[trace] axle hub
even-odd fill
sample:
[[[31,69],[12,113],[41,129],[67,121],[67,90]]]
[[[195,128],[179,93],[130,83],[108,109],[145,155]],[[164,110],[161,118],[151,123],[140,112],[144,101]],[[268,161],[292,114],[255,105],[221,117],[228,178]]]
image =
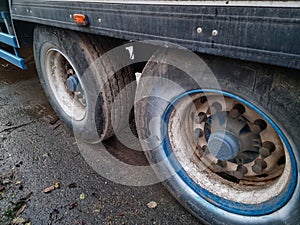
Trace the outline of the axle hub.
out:
[[[238,155],[240,148],[240,144],[238,139],[233,133],[226,131],[218,131],[210,135],[210,137],[208,143],[208,148],[211,154],[218,159],[222,161],[225,161],[233,159]]]

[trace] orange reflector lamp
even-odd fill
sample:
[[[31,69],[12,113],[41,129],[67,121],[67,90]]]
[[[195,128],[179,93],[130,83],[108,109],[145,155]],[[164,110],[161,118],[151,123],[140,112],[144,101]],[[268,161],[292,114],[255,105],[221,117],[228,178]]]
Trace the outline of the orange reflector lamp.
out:
[[[78,25],[83,26],[87,26],[89,24],[87,16],[86,16],[82,14],[73,14],[73,18],[75,23]]]

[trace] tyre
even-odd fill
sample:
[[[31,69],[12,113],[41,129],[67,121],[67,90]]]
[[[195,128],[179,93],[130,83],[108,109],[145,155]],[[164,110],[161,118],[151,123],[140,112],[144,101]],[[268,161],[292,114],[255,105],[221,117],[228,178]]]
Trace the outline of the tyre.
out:
[[[113,135],[112,121],[125,110],[126,105],[133,105],[124,99],[124,105],[116,108],[115,112],[111,112],[112,104],[114,99],[125,86],[135,80],[134,74],[128,67],[115,72],[113,68],[114,59],[108,59],[105,64],[97,61],[101,56],[109,50],[122,44],[122,42],[114,39],[107,39],[77,32],[42,26],[36,26],[34,33],[34,54],[37,70],[41,83],[52,106],[63,122],[70,128],[74,130],[76,136],[87,142],[91,143],[107,139]],[[133,96],[134,90],[131,90],[133,93],[125,93]]]
[[[299,188],[299,178],[300,116],[300,81],[297,71],[270,67],[262,65],[215,57],[204,56],[200,59],[180,50],[169,49],[157,53],[145,68],[137,92],[135,113],[138,132],[141,144],[151,165],[166,187],[181,204],[194,215],[207,224],[299,224],[300,215]]]

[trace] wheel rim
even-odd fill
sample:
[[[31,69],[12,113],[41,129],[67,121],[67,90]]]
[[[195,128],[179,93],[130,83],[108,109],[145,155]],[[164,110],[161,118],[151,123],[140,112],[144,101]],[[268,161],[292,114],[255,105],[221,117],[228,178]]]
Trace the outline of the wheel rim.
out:
[[[171,163],[182,180],[199,195],[216,206],[235,214],[257,216],[272,213],[285,205],[292,195],[297,181],[297,168],[291,146],[287,138],[277,124],[261,110],[251,103],[233,94],[216,90],[195,90],[183,94],[172,101],[163,115],[164,122],[162,130],[164,136],[163,147]],[[186,98],[193,99],[185,102]]]
[[[67,57],[60,51],[56,49],[52,48],[47,51],[44,61],[46,78],[48,81],[51,90],[54,95],[56,100],[63,111],[70,117],[74,120],[77,121],[83,120],[86,114],[87,105],[84,88],[81,81],[75,68]]]

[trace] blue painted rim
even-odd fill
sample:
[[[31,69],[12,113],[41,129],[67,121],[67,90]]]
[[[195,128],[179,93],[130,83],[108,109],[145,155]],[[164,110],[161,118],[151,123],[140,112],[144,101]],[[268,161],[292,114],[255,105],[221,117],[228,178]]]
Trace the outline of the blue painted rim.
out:
[[[200,200],[213,205],[229,212],[241,215],[250,216],[260,216],[270,214],[280,209],[289,201],[293,194],[297,183],[297,167],[295,158],[290,144],[287,138],[282,131],[271,118],[268,117],[264,112],[254,105],[240,97],[230,93],[218,90],[206,89],[199,90],[194,90],[186,92],[177,97],[169,104],[164,113],[162,118],[164,122],[161,128],[162,134],[164,135],[163,148],[171,164],[181,179],[195,192],[201,197]],[[171,157],[173,153],[168,134],[168,126],[170,117],[175,105],[183,98],[189,95],[198,94],[201,93],[209,93],[220,94],[224,96],[232,98],[246,105],[250,108],[254,110],[264,118],[275,130],[286,146],[290,157],[292,169],[290,177],[290,182],[282,193],[266,202],[256,205],[239,203],[222,198],[212,193],[201,187],[192,180],[184,170],[176,158],[177,157]]]

